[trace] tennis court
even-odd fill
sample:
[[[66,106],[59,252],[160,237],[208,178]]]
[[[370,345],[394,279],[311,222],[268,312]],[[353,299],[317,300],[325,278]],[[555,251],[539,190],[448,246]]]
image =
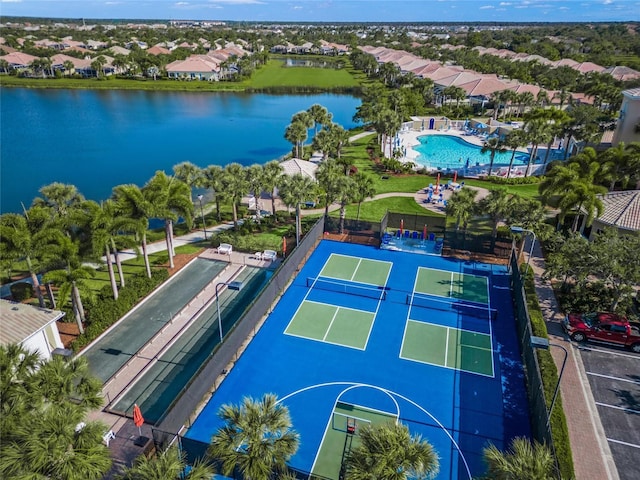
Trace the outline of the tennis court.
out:
[[[400,421],[432,444],[440,459],[440,479],[467,479],[484,474],[482,451],[490,442],[503,449],[515,436],[530,437],[528,405],[514,322],[507,267],[393,251],[323,240],[301,269],[250,344],[184,436],[207,444],[222,423],[217,414],[222,404],[238,404],[247,395],[258,399],[265,393],[274,393],[288,407],[294,428],[301,434],[300,448],[290,461],[292,468],[324,478],[338,480],[344,454],[358,442],[358,428],[367,423]]]

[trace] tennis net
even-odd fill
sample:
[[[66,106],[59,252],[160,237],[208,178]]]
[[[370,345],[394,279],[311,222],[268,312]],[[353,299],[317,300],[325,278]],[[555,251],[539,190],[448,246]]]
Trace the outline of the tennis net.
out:
[[[343,282],[317,277],[308,277],[306,283],[307,287],[316,288],[324,290],[352,295],[360,296],[382,300],[386,300],[386,292],[383,286],[366,286],[351,282]]]
[[[482,304],[477,304],[461,301],[448,301],[444,299],[432,297],[432,296],[419,295],[413,294],[408,294],[406,298],[406,303],[412,307],[418,307],[428,309],[433,309],[445,311],[453,311],[466,316],[495,320],[498,314],[498,311]]]

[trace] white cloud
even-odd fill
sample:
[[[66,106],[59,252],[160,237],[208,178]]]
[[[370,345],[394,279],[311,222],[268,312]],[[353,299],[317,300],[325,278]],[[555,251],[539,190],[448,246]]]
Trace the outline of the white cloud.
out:
[[[0,3],[20,3],[23,1],[21,0],[0,0]]]
[[[608,5],[613,3],[613,0],[604,0],[603,3],[604,5]]]
[[[212,0],[211,3],[224,4],[235,4],[239,5],[246,4],[261,4],[265,3],[259,0]]]
[[[500,2],[499,6],[510,6],[513,4],[510,2]]]
[[[293,6],[292,9],[295,10],[301,10],[304,8],[301,6]]]
[[[485,5],[478,8],[481,10],[488,9],[494,9],[495,7],[491,5]]]

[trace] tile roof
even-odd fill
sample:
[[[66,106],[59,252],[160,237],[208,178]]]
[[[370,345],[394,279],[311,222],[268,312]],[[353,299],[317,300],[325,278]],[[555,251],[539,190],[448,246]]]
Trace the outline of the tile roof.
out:
[[[0,344],[5,345],[22,342],[49,324],[63,317],[64,313],[60,311],[43,309],[28,305],[0,299]]]
[[[24,53],[20,52],[13,52],[6,55],[0,57],[5,60],[11,65],[23,65],[25,66],[30,64],[34,60],[38,59],[38,57]]]
[[[637,71],[629,67],[623,66],[614,66],[604,70],[605,73],[608,73],[615,78],[622,81],[626,80],[630,80],[640,78],[640,72]]]
[[[601,196],[604,207],[603,214],[597,219],[601,222],[621,229],[635,231],[640,231],[640,190],[611,192]]]
[[[292,158],[292,159],[281,162],[280,166],[281,165],[285,174],[291,176],[295,174],[301,174],[305,176],[309,177],[315,180],[315,173],[318,167],[317,163],[314,163],[304,160],[296,158]]]

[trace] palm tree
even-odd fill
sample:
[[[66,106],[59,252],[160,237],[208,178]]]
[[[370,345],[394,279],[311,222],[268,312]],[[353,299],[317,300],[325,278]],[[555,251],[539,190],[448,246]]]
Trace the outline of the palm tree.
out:
[[[284,171],[282,166],[279,161],[273,160],[264,165],[263,170],[263,184],[265,191],[268,191],[271,199],[272,207],[272,212],[275,216],[276,211],[275,204],[275,189],[278,187],[282,180]]]
[[[79,207],[85,199],[74,185],[64,184],[57,182],[41,187],[39,191],[43,198],[38,197],[33,200],[32,206],[41,206],[49,208],[52,213],[52,220],[58,223],[61,228],[70,236],[72,226],[71,217],[75,209]]]
[[[173,242],[173,223],[182,217],[189,228],[191,227],[194,207],[190,194],[190,190],[187,184],[173,177],[169,177],[162,171],[157,171],[155,175],[143,188],[149,199],[154,206],[154,213],[165,222],[165,236],[170,265],[170,268],[174,268],[174,264],[173,257],[175,253]]]
[[[360,430],[359,438],[360,444],[351,450],[345,459],[345,480],[372,480],[379,479],[392,480],[423,479],[434,478],[439,470],[439,460],[431,445],[418,435],[411,435],[407,426],[399,422],[376,425],[365,424]]]
[[[197,166],[190,162],[183,162],[173,166],[174,177],[180,180],[189,186],[190,190],[190,198],[193,198],[193,188],[199,186],[202,182],[203,171]]]
[[[510,448],[504,452],[500,451],[495,445],[491,445],[483,450],[484,461],[488,464],[487,477],[493,480],[552,480],[556,478],[555,463],[552,453],[547,446],[536,442],[532,444],[526,438],[515,438],[511,443]]]
[[[375,196],[376,192],[375,183],[371,177],[361,172],[358,172],[353,175],[354,185],[354,196],[353,200],[358,203],[356,221],[359,221],[361,203],[366,199]]]
[[[350,203],[355,200],[355,183],[351,176],[341,176],[336,179],[335,186],[337,190],[337,199],[340,205],[340,210],[339,214],[340,222],[339,232],[342,234],[344,231],[344,226],[346,215],[346,206]]]
[[[506,219],[511,212],[511,195],[504,189],[490,190],[489,195],[482,199],[479,203],[478,210],[489,216],[492,222],[492,249],[497,236],[498,225]]]
[[[67,76],[70,76],[74,68],[74,64],[69,60],[67,60],[63,62],[63,66],[65,73],[66,71]]]
[[[505,153],[507,149],[504,141],[498,137],[493,137],[487,139],[484,143],[481,152],[483,154],[490,151],[490,163],[488,172],[488,176],[490,176],[492,172],[493,165],[496,153]]]
[[[224,172],[223,168],[217,165],[210,165],[204,169],[203,174],[202,186],[212,191],[216,207],[216,215],[219,223],[221,220],[220,203],[223,199],[224,195],[224,186],[223,182]]]
[[[256,201],[256,210],[257,208],[257,203],[261,196],[263,190],[264,178],[264,173],[263,166],[259,164],[255,164],[250,166],[245,169],[246,177],[249,191],[254,197]]]
[[[45,263],[51,252],[50,247],[58,244],[61,240],[61,232],[53,227],[46,221],[47,213],[45,209],[38,207],[32,207],[29,211],[25,212],[25,216],[11,213],[3,214],[0,218],[0,243],[2,247],[3,255],[23,259],[26,264],[40,307],[45,308],[44,298],[40,286],[38,275],[41,263]]]
[[[79,248],[77,244],[67,237],[63,237],[57,249],[60,257],[65,263],[65,268],[49,271],[43,277],[46,282],[50,282],[58,285],[59,289],[58,303],[63,304],[70,296],[73,311],[80,333],[84,333],[84,329],[83,324],[86,320],[85,313],[81,297],[81,291],[87,295],[91,295],[91,291],[86,283],[87,278],[91,278],[95,275],[95,271],[89,266],[80,264],[79,253]]]
[[[229,163],[224,169],[222,180],[223,189],[227,198],[231,201],[233,216],[234,227],[237,228],[238,220],[237,206],[244,195],[248,192],[249,186],[243,166],[238,163]]]
[[[469,221],[475,209],[475,198],[478,192],[476,189],[464,188],[455,193],[447,202],[446,211],[447,216],[451,216],[456,218],[456,231],[458,231],[462,223],[465,233]]]
[[[91,218],[91,238],[94,251],[98,257],[105,256],[106,263],[114,298],[116,301],[118,298],[118,289],[115,276],[113,264],[113,260],[115,260],[119,275],[120,285],[122,288],[125,284],[124,274],[118,252],[118,245],[134,248],[136,244],[134,239],[128,236],[120,233],[124,231],[135,231],[136,225],[135,220],[122,216],[118,216],[115,202],[112,200],[107,200],[99,204],[92,202],[87,202]]]
[[[285,204],[289,207],[294,207],[296,210],[296,245],[298,245],[301,231],[301,217],[300,204],[314,198],[317,185],[311,178],[300,174],[295,174],[284,178],[280,190],[280,196]]]
[[[284,405],[278,403],[275,394],[265,394],[259,401],[246,396],[240,405],[227,404],[222,406],[218,415],[225,423],[212,438],[208,453],[221,464],[222,473],[229,477],[237,468],[246,480],[268,480],[273,473],[286,471],[286,462],[297,450],[300,436],[293,430],[288,410]]]
[[[294,122],[287,126],[284,136],[286,140],[293,144],[295,149],[295,156],[300,159],[300,148],[304,143],[308,135],[307,131],[307,127],[301,122]]]
[[[115,209],[118,214],[127,217],[133,221],[133,230],[140,239],[147,278],[151,278],[151,271],[147,248],[147,233],[149,225],[149,219],[154,217],[155,206],[149,197],[149,192],[141,189],[137,186],[132,184],[116,186],[113,190],[113,198],[115,202]]]
[[[58,355],[47,361],[17,345],[2,345],[0,349],[2,412],[0,419],[3,434],[0,438],[0,453],[3,460],[0,464],[0,478],[39,478],[57,480],[101,479],[111,466],[110,452],[102,443],[102,436],[106,427],[100,423],[86,420],[86,412],[101,405],[101,382],[89,374],[88,364],[83,356],[67,361]]]
[[[319,104],[315,104],[306,110],[313,122],[314,131],[314,135],[317,135],[318,131],[318,126],[326,126],[330,124],[332,120],[332,114],[323,106]]]
[[[344,175],[344,173],[341,166],[333,160],[329,160],[322,163],[316,171],[316,178],[320,189],[324,196],[325,210],[324,214],[326,220],[328,217],[328,211],[329,207],[337,198],[338,194],[338,190],[336,185],[337,179]]]
[[[187,465],[186,458],[177,447],[171,447],[166,451],[151,458],[144,455],[137,457],[133,466],[125,469],[124,473],[118,476],[118,480],[209,480],[213,478],[215,470],[212,466],[203,461],[196,461],[194,465],[191,465],[188,473],[185,473]]]
[[[546,143],[551,135],[549,124],[544,119],[536,118],[532,118],[526,122],[523,128],[532,144],[532,148],[530,154],[525,176],[529,176],[531,164],[532,164],[537,155],[538,147],[541,143]]]
[[[100,77],[100,73],[107,62],[104,56],[101,55],[91,62],[91,67],[96,73],[96,77],[98,78]]]
[[[617,183],[621,183],[622,188],[626,188],[634,175],[638,175],[640,171],[640,143],[636,142],[627,145],[623,141],[607,150],[599,157],[599,161],[602,162],[602,168],[609,180],[609,191],[613,191]]]
[[[343,148],[348,144],[349,140],[349,132],[340,125],[335,123],[331,123],[328,127],[329,134],[331,141],[332,145],[332,149],[335,153],[337,159],[340,159]]]
[[[505,141],[505,146],[512,149],[512,154],[510,160],[509,167],[507,173],[507,178],[510,178],[511,172],[513,165],[515,157],[516,152],[518,148],[526,146],[529,142],[525,131],[519,129],[511,132],[507,137]]]

